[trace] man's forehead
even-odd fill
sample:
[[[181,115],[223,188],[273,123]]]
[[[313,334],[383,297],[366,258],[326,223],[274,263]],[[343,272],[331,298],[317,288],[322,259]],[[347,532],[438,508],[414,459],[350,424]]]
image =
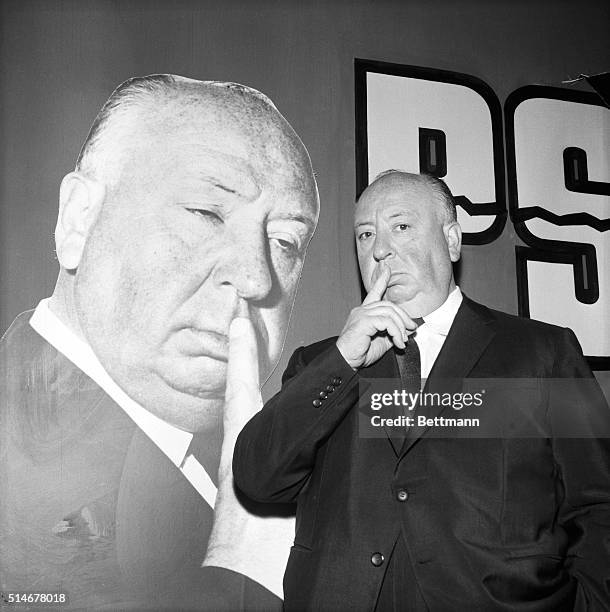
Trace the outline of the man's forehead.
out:
[[[274,144],[272,135],[267,141],[253,140],[251,134],[229,124],[218,126],[208,123],[195,125],[184,122],[176,130],[164,125],[158,126],[141,135],[141,145],[134,150],[129,165],[131,169],[123,176],[143,177],[147,180],[151,173],[163,178],[164,184],[168,189],[197,192],[202,186],[206,191],[215,190],[246,201],[254,201],[263,194],[273,193],[278,207],[292,210],[296,208],[315,220],[318,210],[317,191],[309,159],[304,147],[288,146],[281,142]],[[142,164],[142,158],[146,158],[146,164]]]
[[[296,159],[287,153],[275,151],[275,155],[248,146],[247,140],[231,138],[223,138],[228,135],[224,133],[213,141],[207,138],[175,139],[170,146],[177,153],[171,161],[177,179],[201,180],[217,184],[229,191],[234,191],[248,199],[256,199],[264,189],[269,188],[278,191],[309,195],[315,194],[315,185],[311,168],[308,159],[302,156]]]
[[[196,83],[184,92],[162,102],[148,113],[139,115],[137,121],[133,123],[123,151],[123,161],[130,166],[124,173],[125,177],[154,174],[153,168],[157,168],[157,174],[174,183],[189,178],[209,176],[211,181],[216,179],[229,190],[237,188],[252,198],[269,183],[278,191],[284,190],[290,199],[301,198],[303,207],[311,210],[317,215],[317,191],[309,157],[303,144],[279,111],[264,96],[255,96],[246,88],[231,88]]]
[[[185,107],[177,102],[154,113],[141,118],[137,126],[133,126],[132,138],[141,143],[144,149],[160,150],[162,154],[200,147],[204,149],[223,151],[235,155],[269,161],[278,164],[294,166],[295,171],[301,171],[302,166],[308,167],[308,156],[301,142],[284,119],[270,107],[253,114],[238,112],[234,109],[200,101]]]
[[[361,219],[378,213],[384,216],[394,215],[400,211],[416,215],[422,213],[426,210],[436,208],[436,197],[429,185],[415,175],[406,175],[398,173],[382,177],[368,187],[357,202],[355,210],[356,223]]]

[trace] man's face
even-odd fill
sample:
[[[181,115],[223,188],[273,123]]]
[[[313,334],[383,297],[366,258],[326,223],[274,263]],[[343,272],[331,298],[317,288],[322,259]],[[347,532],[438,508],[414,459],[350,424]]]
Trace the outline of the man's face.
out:
[[[442,206],[429,186],[412,175],[396,173],[384,176],[367,188],[356,205],[355,218],[355,230],[358,259],[364,286],[368,291],[376,280],[382,261],[386,262],[392,272],[384,298],[401,306],[413,317],[424,316],[437,308],[443,303],[454,286],[451,263],[459,259],[460,241],[459,227],[446,219]]]
[[[318,217],[317,193],[308,158],[302,146],[272,112],[241,120],[239,114],[202,107],[175,125],[160,125],[145,131],[138,146],[128,154],[118,185],[108,194],[86,244],[77,275],[75,293],[80,324],[89,342],[112,378],[143,406],[170,422],[191,432],[208,426],[211,413],[217,416],[224,397],[230,322],[247,307],[257,333],[261,379],[267,376],[279,357],[307,245]]]

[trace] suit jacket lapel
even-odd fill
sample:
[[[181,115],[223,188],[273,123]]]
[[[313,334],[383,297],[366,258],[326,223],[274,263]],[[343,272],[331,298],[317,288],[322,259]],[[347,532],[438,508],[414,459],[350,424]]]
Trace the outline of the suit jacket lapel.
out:
[[[462,385],[462,379],[468,376],[495,334],[493,321],[486,308],[476,303],[464,296],[463,301],[456,315],[447,337],[431,371],[425,386],[425,391],[452,392],[460,392]],[[400,452],[401,457],[424,435],[429,426],[414,426],[409,428],[406,440]],[[442,414],[447,406],[434,406],[426,410],[427,418],[433,418]]]

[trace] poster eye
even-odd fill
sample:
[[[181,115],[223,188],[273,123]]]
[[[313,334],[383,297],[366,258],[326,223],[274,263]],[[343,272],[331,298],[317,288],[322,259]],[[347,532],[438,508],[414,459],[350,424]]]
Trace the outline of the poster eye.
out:
[[[186,210],[193,214],[209,221],[215,224],[219,224],[223,223],[223,219],[217,213],[210,210],[197,208],[191,208],[187,207]]]

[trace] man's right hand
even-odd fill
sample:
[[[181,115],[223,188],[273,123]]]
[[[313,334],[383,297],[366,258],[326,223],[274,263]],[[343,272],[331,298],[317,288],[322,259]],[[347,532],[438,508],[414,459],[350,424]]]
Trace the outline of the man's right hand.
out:
[[[352,310],[336,343],[337,347],[348,364],[356,370],[370,365],[380,359],[393,345],[404,350],[408,335],[417,329],[417,325],[402,308],[395,304],[382,298],[387,288],[391,273],[389,266],[382,262],[380,266],[380,272],[378,277],[361,305]]]

